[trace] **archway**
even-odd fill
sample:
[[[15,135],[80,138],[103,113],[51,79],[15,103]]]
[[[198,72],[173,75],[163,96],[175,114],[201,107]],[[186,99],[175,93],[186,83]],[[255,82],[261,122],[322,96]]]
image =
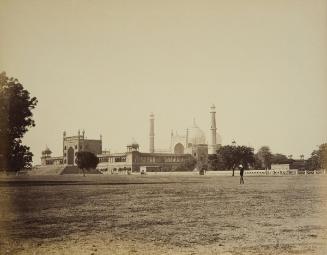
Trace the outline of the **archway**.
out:
[[[70,165],[74,165],[74,150],[71,146],[68,150],[67,155],[68,158],[67,163]]]
[[[174,147],[174,153],[177,154],[184,154],[184,147],[181,143],[177,143]]]

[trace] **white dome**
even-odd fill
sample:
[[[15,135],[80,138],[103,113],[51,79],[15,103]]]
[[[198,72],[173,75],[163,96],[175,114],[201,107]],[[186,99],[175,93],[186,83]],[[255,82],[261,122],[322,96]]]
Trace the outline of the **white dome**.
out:
[[[192,143],[194,145],[200,144],[204,144],[206,143],[206,139],[205,134],[196,124],[194,120],[193,126],[189,131],[189,135],[188,139],[189,143]]]

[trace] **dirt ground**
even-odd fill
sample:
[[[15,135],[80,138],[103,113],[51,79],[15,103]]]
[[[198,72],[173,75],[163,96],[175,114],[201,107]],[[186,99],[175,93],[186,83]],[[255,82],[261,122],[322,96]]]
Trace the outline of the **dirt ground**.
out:
[[[0,254],[160,254],[327,254],[327,175],[267,177],[245,177],[245,185],[239,185],[239,178],[226,176],[149,176],[134,175],[130,176],[69,176],[0,178]]]

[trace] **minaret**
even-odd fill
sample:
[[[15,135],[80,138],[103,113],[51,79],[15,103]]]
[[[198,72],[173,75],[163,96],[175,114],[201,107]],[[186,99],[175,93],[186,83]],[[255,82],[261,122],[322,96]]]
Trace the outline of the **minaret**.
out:
[[[217,132],[216,124],[215,113],[216,115],[215,105],[213,104],[210,108],[211,120],[210,137],[210,141],[208,151],[209,154],[215,154],[218,147],[216,141],[216,136],[217,136],[216,132]]]
[[[62,142],[63,148],[62,146],[63,154],[61,155],[64,155],[65,151],[64,147],[65,143],[66,135],[66,131],[63,131],[63,144]]]
[[[173,149],[172,150],[173,145],[173,138],[174,134],[172,129],[171,131],[171,135],[170,148],[171,152]]]
[[[154,153],[154,115],[152,112],[150,115],[150,125],[149,140],[149,151],[150,153]]]
[[[102,142],[103,138],[102,134],[100,134],[100,150],[102,154],[102,146],[103,140]]]
[[[189,130],[187,127],[186,132],[186,141],[185,148],[188,148],[188,142],[189,144],[188,139],[189,134]]]

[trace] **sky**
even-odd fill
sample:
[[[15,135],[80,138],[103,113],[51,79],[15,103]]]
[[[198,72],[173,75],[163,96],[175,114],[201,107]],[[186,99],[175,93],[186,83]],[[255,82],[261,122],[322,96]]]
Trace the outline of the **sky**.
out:
[[[69,135],[76,135],[78,130],[85,130],[87,138],[97,138],[103,134],[103,149],[109,149],[114,152],[125,151],[127,144],[134,140],[140,143],[140,151],[148,151],[149,115],[152,111],[155,116],[155,148],[169,148],[171,129],[182,134],[192,125],[193,117],[209,139],[210,118],[209,109],[212,103],[216,105],[217,128],[224,145],[229,144],[234,140],[238,143],[256,148],[267,144],[274,153],[292,154],[294,159],[303,154],[307,157],[320,144],[327,141],[327,1],[323,0],[204,0],[200,1],[186,0],[145,1],[121,0],[112,1],[90,0],[30,0],[26,1],[10,0],[0,0],[0,72],[5,71],[8,76],[17,78],[32,95],[37,97],[39,102],[34,112],[36,127],[30,129],[23,140],[34,154],[34,164],[40,163],[41,152],[47,144],[56,156],[62,155],[62,134],[64,130]]]

